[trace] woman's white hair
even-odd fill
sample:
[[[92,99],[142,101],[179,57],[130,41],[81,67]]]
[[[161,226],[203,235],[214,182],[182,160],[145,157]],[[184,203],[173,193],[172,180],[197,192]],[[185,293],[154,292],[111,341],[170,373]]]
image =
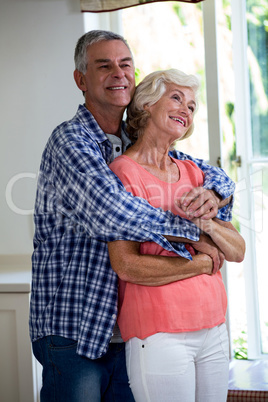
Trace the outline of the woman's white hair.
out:
[[[166,84],[172,83],[180,86],[192,88],[194,94],[196,103],[198,107],[198,93],[200,86],[198,78],[194,75],[188,75],[181,71],[176,69],[171,69],[167,70],[163,70],[154,72],[146,76],[137,87],[133,98],[127,110],[127,130],[132,141],[136,141],[143,132],[145,128],[150,115],[148,111],[144,110],[145,105],[150,106],[154,105],[162,97],[166,90]],[[188,138],[193,132],[194,128],[194,124],[192,123],[188,130],[181,139]],[[194,113],[196,114],[197,106],[196,109]]]

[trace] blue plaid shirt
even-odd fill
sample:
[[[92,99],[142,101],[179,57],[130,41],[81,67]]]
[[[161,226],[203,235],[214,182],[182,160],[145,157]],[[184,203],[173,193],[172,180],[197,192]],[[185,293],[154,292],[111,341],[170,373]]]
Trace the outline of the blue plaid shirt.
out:
[[[137,241],[154,241],[170,251],[175,249],[162,235],[173,235],[198,240],[200,232],[198,228],[190,222],[172,214],[152,207],[144,200],[127,193],[120,181],[110,170],[106,163],[111,163],[112,145],[91,114],[84,106],[80,105],[73,119],[58,126],[51,135],[43,153],[38,181],[34,218],[35,222],[34,249],[32,257],[32,285],[30,309],[30,333],[32,341],[51,334],[78,340],[77,353],[95,359],[105,354],[115,325],[117,314],[117,276],[110,265],[106,242],[121,239]],[[234,193],[234,184],[224,172],[193,159],[206,172],[206,188],[212,188],[225,198]],[[221,212],[221,219],[230,220],[231,205]],[[184,247],[174,245],[178,254],[190,258]],[[184,159],[188,157],[178,152],[177,156]]]

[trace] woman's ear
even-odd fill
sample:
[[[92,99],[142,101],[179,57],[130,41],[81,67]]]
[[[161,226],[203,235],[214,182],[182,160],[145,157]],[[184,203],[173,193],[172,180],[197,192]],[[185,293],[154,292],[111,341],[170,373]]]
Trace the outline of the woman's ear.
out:
[[[74,75],[74,79],[78,88],[82,91],[85,92],[87,89],[86,85],[85,80],[84,74],[76,69],[73,74]]]
[[[145,111],[149,111],[149,107],[150,108],[148,104],[145,104],[143,107],[143,108]]]

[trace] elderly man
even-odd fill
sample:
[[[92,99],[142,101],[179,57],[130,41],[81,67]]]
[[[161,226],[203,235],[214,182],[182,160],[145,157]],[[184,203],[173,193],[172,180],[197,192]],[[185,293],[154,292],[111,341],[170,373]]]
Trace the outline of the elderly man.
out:
[[[105,31],[90,31],[79,39],[75,51],[75,65],[74,80],[86,99],[84,105],[80,105],[76,114],[71,120],[63,123],[56,128],[49,139],[42,157],[38,183],[34,218],[35,222],[34,251],[32,258],[32,289],[30,311],[30,332],[34,354],[43,366],[43,386],[41,390],[41,401],[80,401],[133,401],[126,374],[124,348],[116,323],[117,311],[117,276],[110,266],[106,241],[116,240],[153,241],[174,252],[174,245],[168,242],[167,236],[182,237],[198,241],[199,229],[190,222],[172,214],[152,207],[146,201],[127,193],[119,179],[112,173],[107,165],[131,144],[124,130],[123,114],[133,95],[135,88],[135,78],[132,54],[124,38],[116,34]],[[231,215],[230,204],[218,211],[218,207],[226,204],[234,189],[234,184],[222,170],[208,166],[200,160],[193,159],[206,173],[205,189],[199,188],[190,193],[182,208],[195,211],[199,216],[209,213],[209,217],[217,215],[222,219],[229,220]],[[186,249],[177,249],[178,265],[174,271],[174,263],[167,274],[174,279],[180,271],[179,260],[191,257]],[[221,258],[216,248],[203,251],[210,255],[214,264],[221,264]],[[194,273],[200,273],[199,267],[191,266]],[[183,154],[176,155],[184,159],[189,157]]]

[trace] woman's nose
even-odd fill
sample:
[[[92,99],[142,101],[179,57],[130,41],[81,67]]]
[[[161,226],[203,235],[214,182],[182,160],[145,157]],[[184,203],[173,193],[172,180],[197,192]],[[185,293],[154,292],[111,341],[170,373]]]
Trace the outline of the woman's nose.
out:
[[[179,109],[181,110],[179,111],[185,115],[188,115],[189,113],[189,109],[187,105],[187,103],[186,105],[183,101],[180,105]]]

